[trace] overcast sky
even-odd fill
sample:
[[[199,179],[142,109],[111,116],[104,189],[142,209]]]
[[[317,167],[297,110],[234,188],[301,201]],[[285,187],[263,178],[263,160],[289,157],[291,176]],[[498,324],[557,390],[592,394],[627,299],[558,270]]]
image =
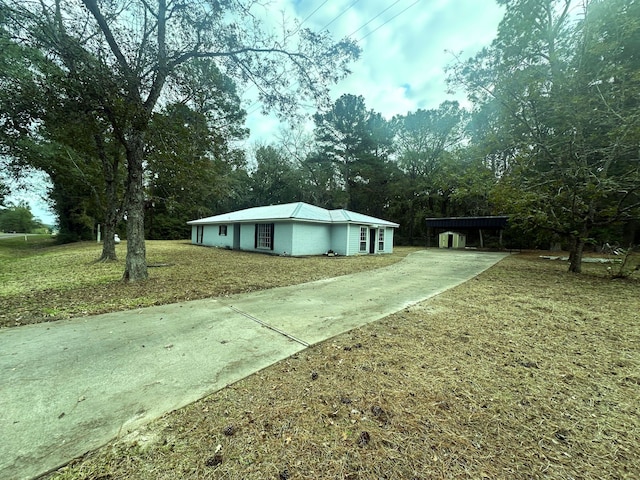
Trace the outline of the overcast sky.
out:
[[[494,0],[326,0],[276,0],[271,12],[283,11],[286,18],[297,17],[306,27],[316,31],[328,29],[336,40],[348,36],[357,40],[362,49],[361,58],[352,65],[352,74],[331,89],[333,100],[346,93],[364,96],[367,107],[388,118],[411,111],[436,108],[445,100],[457,100],[464,104],[464,92],[453,95],[447,94],[445,66],[453,61],[453,52],[467,58],[475,54],[495,38],[497,27],[504,13]],[[249,114],[247,123],[251,131],[251,138],[268,142],[277,132],[279,124],[275,118],[261,116],[259,106],[248,100],[245,106]]]
[[[453,60],[451,51],[467,59],[494,39],[504,11],[492,0],[274,0],[269,10],[279,21],[282,17],[279,12],[284,12],[284,18],[297,18],[304,22],[303,26],[316,31],[328,29],[336,40],[349,35],[358,41],[362,49],[361,58],[352,65],[353,74],[332,88],[333,100],[346,93],[364,96],[367,108],[380,112],[386,118],[416,110],[437,108],[442,101],[455,99],[464,104],[464,92],[453,95],[447,94],[445,66]],[[250,143],[256,141],[267,142],[274,141],[280,127],[279,122],[273,117],[260,115],[260,106],[254,103],[255,90],[248,89],[244,105],[248,113],[247,125],[251,130]],[[53,223],[53,215],[37,197],[44,190],[40,179],[31,191],[10,197],[9,201],[28,200],[34,215],[46,223]]]

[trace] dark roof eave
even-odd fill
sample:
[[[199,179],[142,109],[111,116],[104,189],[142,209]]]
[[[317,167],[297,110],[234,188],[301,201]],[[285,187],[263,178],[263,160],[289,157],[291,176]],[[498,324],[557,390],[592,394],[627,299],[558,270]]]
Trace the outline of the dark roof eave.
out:
[[[482,217],[457,217],[427,218],[426,221],[426,226],[434,228],[490,228],[501,229],[506,227],[508,222],[509,216],[484,216]]]

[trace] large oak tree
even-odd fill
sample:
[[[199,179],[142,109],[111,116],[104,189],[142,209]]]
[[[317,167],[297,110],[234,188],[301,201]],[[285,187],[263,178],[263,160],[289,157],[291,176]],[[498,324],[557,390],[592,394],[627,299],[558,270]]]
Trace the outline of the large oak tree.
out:
[[[73,1],[47,0],[32,2],[14,0],[1,3],[0,15],[13,36],[12,40],[40,50],[84,86],[77,93],[79,99],[95,108],[93,114],[108,121],[115,137],[126,153],[126,187],[127,255],[124,280],[135,281],[147,278],[144,236],[144,193],[145,149],[150,122],[155,110],[178,91],[178,71],[184,66],[200,59],[212,59],[224,74],[239,81],[254,84],[266,109],[274,108],[283,115],[292,116],[300,99],[326,100],[328,85],[346,75],[348,63],[358,56],[358,48],[349,39],[334,43],[327,32],[315,33],[296,24],[285,25],[279,30],[269,30],[261,19],[270,12],[261,2],[252,0],[186,1],[158,0],[121,1],[93,0]]]

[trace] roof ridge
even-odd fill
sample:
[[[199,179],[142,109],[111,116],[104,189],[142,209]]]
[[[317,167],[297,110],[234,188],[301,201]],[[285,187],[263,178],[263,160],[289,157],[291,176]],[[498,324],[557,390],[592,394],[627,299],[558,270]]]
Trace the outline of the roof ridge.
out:
[[[290,218],[295,218],[301,209],[304,202],[296,202],[295,204],[296,206],[291,214]]]
[[[348,221],[350,221],[352,220],[350,214],[349,216],[350,211],[344,208],[337,209],[337,211],[341,213],[344,218]]]

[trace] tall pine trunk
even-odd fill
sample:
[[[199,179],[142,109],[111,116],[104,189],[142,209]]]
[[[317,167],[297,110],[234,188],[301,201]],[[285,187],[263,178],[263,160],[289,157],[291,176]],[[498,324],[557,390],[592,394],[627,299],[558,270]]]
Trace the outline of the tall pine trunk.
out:
[[[143,172],[144,148],[144,136],[142,132],[133,132],[128,143],[127,154],[128,170],[126,192],[127,232],[127,251],[125,271],[122,279],[129,282],[134,282],[146,280],[148,276],[144,235],[144,195]]]

